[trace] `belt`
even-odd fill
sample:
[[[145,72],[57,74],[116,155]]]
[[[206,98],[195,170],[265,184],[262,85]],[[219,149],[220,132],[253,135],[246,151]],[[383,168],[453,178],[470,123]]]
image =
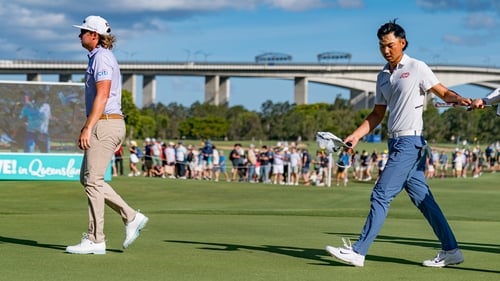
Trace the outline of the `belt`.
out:
[[[420,130],[401,130],[403,131],[391,132],[388,134],[390,138],[396,138],[404,136],[422,136],[422,131]]]
[[[120,114],[104,114],[98,119],[100,120],[117,119],[123,119],[123,116]]]

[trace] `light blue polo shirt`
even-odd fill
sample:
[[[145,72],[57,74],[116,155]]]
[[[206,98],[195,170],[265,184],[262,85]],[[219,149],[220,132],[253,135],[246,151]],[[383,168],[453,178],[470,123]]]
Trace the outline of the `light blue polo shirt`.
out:
[[[87,117],[90,113],[97,93],[96,86],[97,81],[111,80],[111,87],[110,92],[103,114],[122,114],[121,107],[122,81],[119,66],[115,57],[111,50],[99,46],[88,54],[89,60],[87,69],[85,75],[85,93],[86,111]]]
[[[377,79],[375,104],[382,105],[387,105],[390,112],[388,123],[388,131],[392,132],[411,131],[409,130],[423,131],[423,120],[422,116],[426,100],[425,97],[428,91],[434,86],[440,82],[430,68],[423,62],[412,58],[405,54],[391,75],[388,63],[378,75]]]

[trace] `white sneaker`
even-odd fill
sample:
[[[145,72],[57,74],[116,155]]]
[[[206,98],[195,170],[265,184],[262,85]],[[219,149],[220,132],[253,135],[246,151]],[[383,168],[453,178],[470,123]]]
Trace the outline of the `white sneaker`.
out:
[[[106,254],[106,246],[105,242],[97,243],[94,242],[88,239],[88,234],[84,233],[82,236],[81,242],[79,244],[71,246],[67,246],[66,248],[66,252],[68,253],[75,254]]]
[[[147,223],[149,219],[141,213],[138,210],[133,221],[132,221],[125,225],[126,237],[123,243],[123,248],[126,248],[131,244],[137,239],[139,235],[141,230],[144,228]]]
[[[338,259],[358,267],[363,267],[364,265],[365,256],[364,256],[353,251],[351,243],[349,240],[350,239],[342,238],[343,243],[344,243],[343,247],[338,247],[340,248],[330,246],[326,246],[326,251],[332,256]]]
[[[423,266],[432,267],[444,267],[450,265],[454,265],[462,263],[464,260],[463,256],[460,250],[458,248],[453,250],[447,251],[441,250],[434,259],[431,260],[427,260],[423,261]]]

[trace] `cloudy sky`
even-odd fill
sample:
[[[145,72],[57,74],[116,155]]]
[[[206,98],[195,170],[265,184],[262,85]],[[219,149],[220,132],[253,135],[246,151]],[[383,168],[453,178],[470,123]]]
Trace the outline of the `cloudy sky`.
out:
[[[79,43],[78,32],[72,25],[81,23],[88,14],[101,15],[110,22],[112,31],[118,38],[114,51],[119,61],[194,61],[223,62],[253,62],[256,55],[268,52],[292,54],[294,62],[316,62],[316,54],[328,51],[347,52],[352,54],[351,63],[384,63],[379,53],[376,32],[380,25],[395,18],[406,30],[409,43],[407,53],[430,64],[455,64],[500,67],[500,1],[494,0],[241,0],[154,0],[147,1],[127,0],[102,1],[92,0],[83,1],[65,0],[21,0],[11,1],[1,0],[0,11],[0,45],[1,59],[86,60],[86,52]],[[231,78],[231,106],[240,104],[252,110],[259,110],[261,103],[270,98],[276,102],[293,101],[293,82],[280,80]],[[204,98],[204,79],[199,77],[157,77],[157,100],[167,104],[173,102],[189,105]],[[333,87],[309,84],[309,102],[331,102],[337,94],[346,95],[346,91]],[[461,91],[473,91],[475,95],[481,95],[484,91],[461,87]]]

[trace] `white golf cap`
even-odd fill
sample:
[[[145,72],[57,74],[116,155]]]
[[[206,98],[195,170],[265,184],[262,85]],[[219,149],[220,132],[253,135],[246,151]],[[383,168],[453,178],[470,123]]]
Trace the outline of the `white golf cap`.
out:
[[[91,31],[96,32],[99,34],[104,35],[109,35],[111,31],[111,29],[109,23],[103,18],[99,16],[96,16],[92,15],[85,18],[82,25],[73,25],[73,28],[74,27]]]

